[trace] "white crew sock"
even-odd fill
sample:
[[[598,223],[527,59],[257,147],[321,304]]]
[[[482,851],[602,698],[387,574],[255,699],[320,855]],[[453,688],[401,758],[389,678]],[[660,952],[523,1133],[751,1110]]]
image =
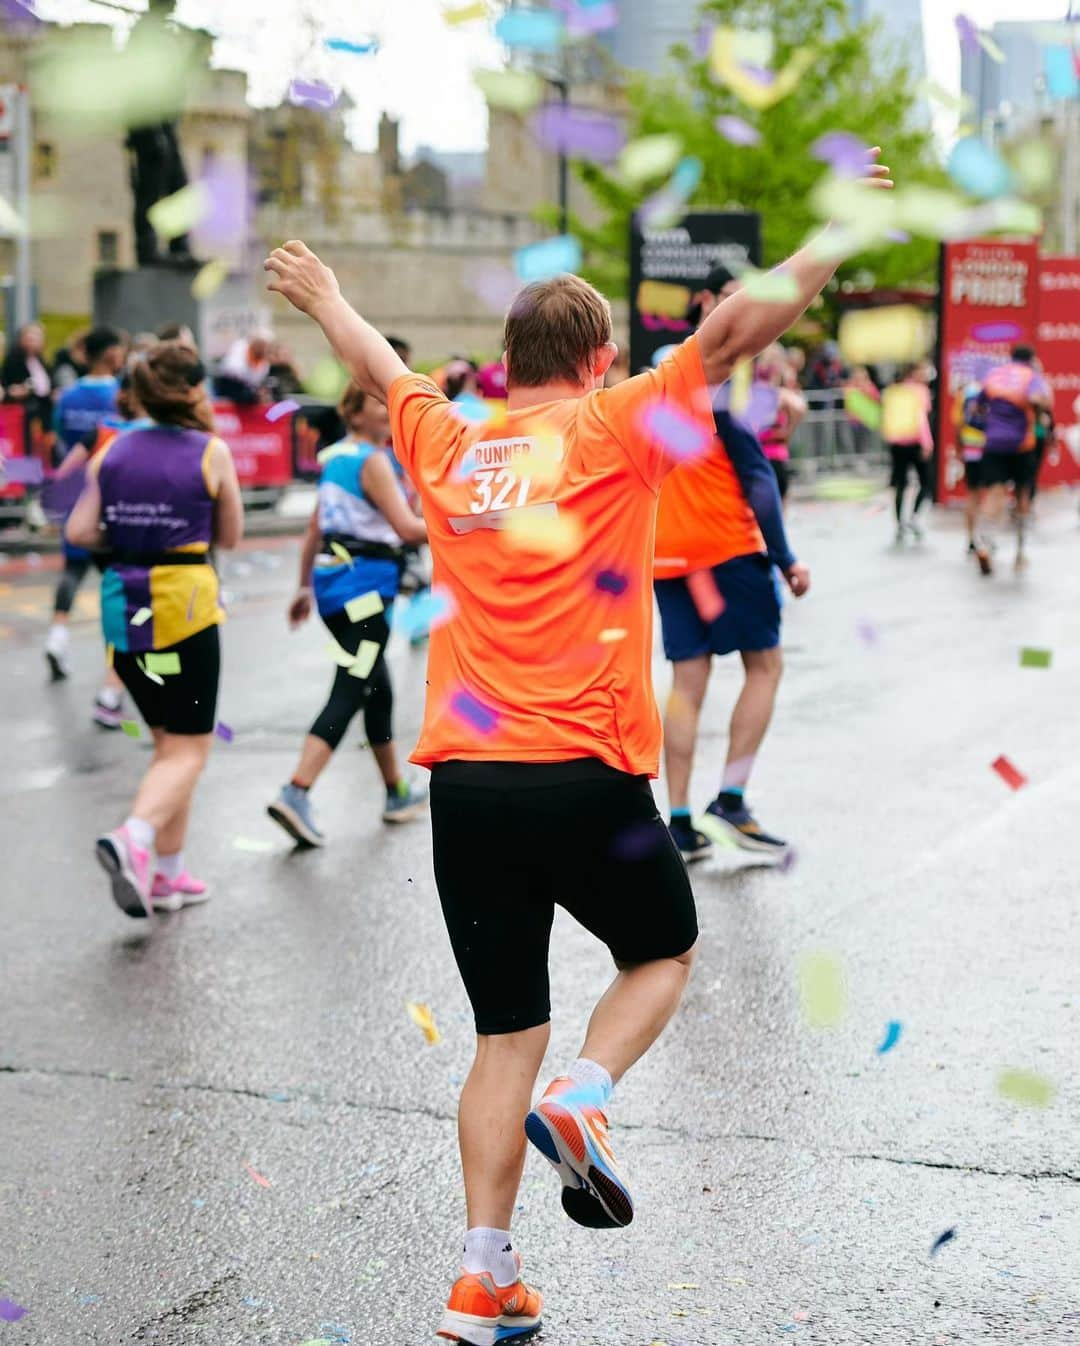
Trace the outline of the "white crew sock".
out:
[[[153,825],[144,820],[131,816],[126,821],[124,826],[135,845],[141,849],[149,851],[153,848],[156,831]]]
[[[512,1246],[510,1231],[484,1227],[477,1227],[466,1231],[463,1261],[464,1270],[470,1274],[478,1274],[485,1271],[491,1273],[496,1285],[502,1287],[512,1285],[518,1278],[518,1269]]]
[[[64,655],[68,651],[70,637],[67,623],[55,623],[50,626],[46,643],[46,648],[51,654]]]
[[[110,686],[104,686],[100,688],[97,697],[98,701],[107,708],[114,710],[119,710],[123,701],[123,694]]]
[[[573,1082],[600,1092],[602,1103],[606,1103],[612,1094],[614,1085],[609,1072],[598,1063],[585,1058],[579,1058],[569,1067],[568,1076]]]
[[[184,871],[183,852],[181,851],[171,855],[158,854],[156,864],[156,871],[162,874],[171,882],[175,882]]]

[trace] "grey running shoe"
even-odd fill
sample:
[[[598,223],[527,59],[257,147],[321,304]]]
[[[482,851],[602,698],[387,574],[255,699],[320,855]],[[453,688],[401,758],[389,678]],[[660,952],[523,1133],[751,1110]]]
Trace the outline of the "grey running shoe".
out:
[[[427,806],[428,792],[426,788],[416,786],[414,782],[404,780],[399,783],[398,791],[392,793],[388,792],[382,820],[388,823],[397,823],[411,820],[419,816]]]
[[[268,815],[275,821],[301,846],[316,847],[323,845],[325,837],[316,825],[312,805],[307,791],[290,783],[283,786],[278,797],[267,808]]]

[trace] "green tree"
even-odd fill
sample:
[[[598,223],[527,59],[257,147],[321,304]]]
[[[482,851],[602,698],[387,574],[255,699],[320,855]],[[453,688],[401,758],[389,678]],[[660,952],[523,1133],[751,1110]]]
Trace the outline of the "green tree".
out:
[[[627,84],[628,135],[632,138],[663,132],[681,136],[684,154],[697,156],[705,170],[688,206],[757,210],[762,216],[764,265],[775,265],[800,246],[819,223],[808,202],[812,188],[828,169],[810,153],[811,143],[828,131],[849,131],[882,151],[897,183],[944,184],[946,180],[935,153],[930,132],[912,116],[916,99],[911,71],[886,49],[877,25],[850,25],[845,0],[707,0],[701,8],[702,21],[746,29],[771,28],[775,39],[775,68],[780,68],[796,48],[811,45],[817,56],[792,93],[767,110],[750,110],[713,76],[708,61],[683,45],[671,48],[677,74],[657,78],[635,73]],[[643,192],[594,164],[579,161],[574,168],[600,209],[601,219],[595,227],[574,216],[570,225],[585,247],[585,274],[612,296],[627,294],[629,220],[647,194],[663,185],[658,181]],[[839,269],[838,282],[856,278],[883,286],[934,281],[938,244],[922,238],[853,258]],[[735,114],[754,125],[762,138],[757,146],[735,146],[714,128],[717,117]]]

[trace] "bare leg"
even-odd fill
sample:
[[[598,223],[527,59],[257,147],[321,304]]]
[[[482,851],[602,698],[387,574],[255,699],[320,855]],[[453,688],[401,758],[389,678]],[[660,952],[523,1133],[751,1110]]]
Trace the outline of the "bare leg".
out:
[[[687,984],[695,953],[692,949],[680,956],[620,967],[617,975],[593,1011],[580,1056],[604,1066],[615,1083],[653,1045],[677,1008]]]
[[[157,731],[155,735],[155,750],[152,762],[139,788],[132,809],[132,815],[147,822],[157,829],[165,829],[178,812],[183,811],[185,823],[192,794],[206,763],[213,735],[176,735]],[[167,854],[181,848],[177,845],[163,848]]]
[[[699,716],[707,688],[712,656],[704,655],[673,664],[673,686],[667,705],[664,724],[664,742],[665,762],[670,803],[673,809],[689,807],[689,787],[694,755]]]
[[[332,758],[334,750],[326,741],[310,733],[305,738],[300,758],[292,778],[293,782],[305,788],[309,788],[313,785]]]
[[[969,544],[974,544],[976,537],[976,527],[979,515],[979,501],[980,493],[978,489],[968,490],[965,500],[964,513],[965,523]]]
[[[1016,499],[1017,505],[1016,515],[1017,535],[1017,544],[1016,565],[1018,569],[1023,568],[1027,563],[1025,547],[1027,528],[1032,506],[1032,495],[1030,489],[1022,488],[1017,491]]]
[[[770,722],[783,669],[782,649],[778,646],[773,649],[758,651],[743,651],[741,655],[746,675],[743,687],[732,714],[729,733],[729,744],[723,779],[723,787],[746,787],[753,765]]]

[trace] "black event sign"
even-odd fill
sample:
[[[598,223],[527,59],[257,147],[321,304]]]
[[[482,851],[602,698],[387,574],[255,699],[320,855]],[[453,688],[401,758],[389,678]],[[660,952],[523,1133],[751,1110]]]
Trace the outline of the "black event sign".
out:
[[[686,290],[686,299],[701,287],[712,268],[720,263],[736,274],[748,264],[760,265],[760,216],[753,212],[692,211],[670,228],[641,228],[636,216],[631,225],[630,254],[630,366],[632,374],[652,365],[654,353],[660,348],[683,340],[691,331],[678,289]]]

